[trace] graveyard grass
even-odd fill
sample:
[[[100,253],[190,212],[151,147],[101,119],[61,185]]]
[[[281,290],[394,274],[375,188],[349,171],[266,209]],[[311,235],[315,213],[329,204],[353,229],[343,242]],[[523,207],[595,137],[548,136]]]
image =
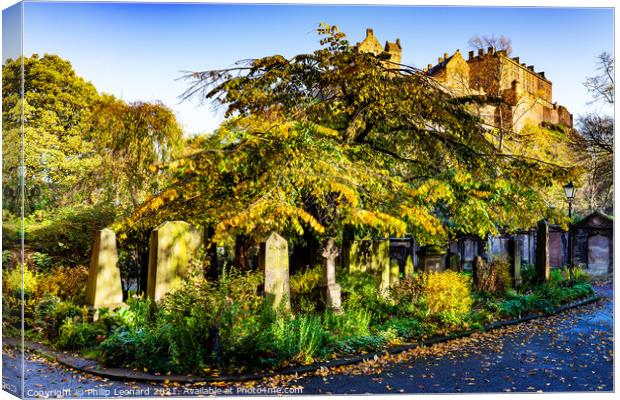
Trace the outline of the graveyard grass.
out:
[[[3,69],[3,115],[6,143],[21,139],[20,109],[28,113],[23,130],[28,146],[24,161],[29,180],[26,194],[8,191],[3,198],[3,334],[19,336],[23,316],[26,337],[59,349],[75,351],[108,365],[162,373],[216,374],[268,370],[366,352],[447,333],[482,328],[487,323],[545,311],[594,294],[587,274],[578,267],[549,270],[547,221],[564,227],[571,222],[562,211],[562,184],[583,178],[583,165],[567,149],[572,143],[572,130],[561,126],[537,127],[527,134],[539,147],[524,146],[515,132],[486,128],[471,111],[477,100],[456,98],[414,67],[386,66],[384,59],[356,51],[336,27],[320,24],[321,49],[287,59],[279,55],[252,60],[231,69],[188,73],[189,88],[183,97],[209,99],[225,108],[227,120],[212,134],[184,137],[172,111],[161,103],[127,102],[97,92],[94,86],[76,75],[69,62],[51,54],[7,61]],[[542,218],[536,266],[516,262],[518,256],[478,258],[470,271],[453,258],[447,271],[441,261],[449,241],[462,236],[484,237],[531,228]],[[423,246],[417,266],[409,256],[402,266],[390,262],[389,238],[407,236]],[[16,187],[20,158],[3,145],[3,176],[5,187]],[[30,80],[24,108],[20,96],[22,67]],[[26,242],[22,264],[20,238]]]

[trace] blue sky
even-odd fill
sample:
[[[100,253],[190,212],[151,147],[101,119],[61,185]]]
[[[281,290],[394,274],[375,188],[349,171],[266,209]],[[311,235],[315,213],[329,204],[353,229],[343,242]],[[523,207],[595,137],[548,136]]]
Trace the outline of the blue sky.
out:
[[[71,61],[77,73],[93,83],[101,91],[113,94],[126,100],[160,100],[173,109],[187,133],[211,131],[219,123],[220,117],[207,106],[201,106],[196,103],[179,103],[178,97],[187,86],[186,82],[176,80],[183,70],[202,70],[229,66],[237,60],[279,53],[288,56],[318,48],[318,39],[313,30],[322,22],[338,25],[354,43],[362,40],[367,27],[372,27],[380,41],[400,39],[403,47],[403,62],[421,67],[434,62],[445,52],[451,53],[458,49],[466,55],[468,38],[476,34],[502,34],[512,39],[513,55],[542,72],[553,82],[553,100],[565,105],[577,116],[592,108],[587,105],[590,98],[582,84],[586,76],[593,75],[595,56],[603,51],[613,52],[613,9],[557,8],[518,8],[297,5],[250,5],[110,3],[31,3],[24,5],[24,54],[53,53]]]

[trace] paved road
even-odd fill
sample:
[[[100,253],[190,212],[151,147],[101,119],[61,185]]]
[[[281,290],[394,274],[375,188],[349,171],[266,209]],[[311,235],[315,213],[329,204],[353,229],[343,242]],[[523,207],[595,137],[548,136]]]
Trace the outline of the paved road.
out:
[[[219,394],[302,394],[427,393],[493,392],[522,392],[613,391],[613,287],[608,285],[596,288],[604,301],[552,317],[458,340],[393,356],[386,356],[365,363],[328,370],[324,370],[298,377],[284,376],[261,381],[233,385],[219,384],[190,385],[158,384],[112,381],[66,369],[30,353],[26,354],[24,393],[26,397],[89,397],[174,395],[179,396]],[[3,348],[3,388],[13,392],[20,391],[18,374],[21,357],[9,348]]]

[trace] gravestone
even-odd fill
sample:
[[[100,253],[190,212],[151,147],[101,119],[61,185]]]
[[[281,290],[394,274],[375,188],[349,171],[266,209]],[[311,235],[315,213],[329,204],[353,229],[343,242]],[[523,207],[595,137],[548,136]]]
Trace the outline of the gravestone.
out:
[[[444,256],[446,255],[446,251],[442,248],[438,246],[430,245],[422,247],[418,253],[420,257],[419,266],[420,270],[428,273],[431,272],[442,272],[444,269],[442,261]]]
[[[549,226],[545,220],[540,220],[537,227],[536,248],[536,261],[535,265],[536,273],[536,278],[539,283],[547,282],[550,273],[549,250]]]
[[[386,267],[389,271],[390,263],[390,240],[372,240],[372,249],[371,270],[378,273],[383,272]]]
[[[195,227],[183,221],[168,221],[159,225],[151,232],[149,254],[147,296],[154,300],[159,300],[170,291],[180,287],[184,276],[186,276],[189,263],[196,255],[203,243],[203,232]]]
[[[400,266],[397,260],[392,259],[390,263],[390,286],[397,286],[400,280]]]
[[[290,294],[289,271],[289,265],[288,244],[286,240],[278,234],[273,231],[265,241],[260,244],[259,267],[263,269],[264,273],[264,291],[266,302],[275,310],[290,310]]]
[[[405,277],[412,277],[414,274],[414,266],[413,259],[411,255],[409,255],[406,260],[405,265]]]
[[[509,240],[508,245],[509,254],[510,260],[510,268],[511,276],[513,281],[513,285],[515,288],[520,287],[522,283],[521,270],[521,240],[517,237]]]
[[[103,307],[113,308],[122,304],[123,300],[122,286],[120,272],[118,265],[118,259],[115,232],[106,228],[96,232],[91,257],[87,286],[86,299],[87,303],[95,309]]]
[[[372,241],[368,240],[352,240],[346,243],[344,251],[344,260],[345,268],[349,270],[349,272],[366,272],[372,269]]]
[[[323,285],[326,307],[338,312],[341,310],[341,287],[336,282],[336,263],[335,261],[338,255],[338,250],[334,243],[334,239],[330,238],[322,252],[324,259],[323,278],[324,280]]]

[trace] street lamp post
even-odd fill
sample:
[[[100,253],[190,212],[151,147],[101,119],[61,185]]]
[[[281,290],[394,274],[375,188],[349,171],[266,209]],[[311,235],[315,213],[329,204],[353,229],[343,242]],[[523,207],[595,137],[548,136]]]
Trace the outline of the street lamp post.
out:
[[[572,182],[570,182],[563,187],[565,192],[566,198],[568,202],[568,215],[569,219],[568,236],[568,259],[569,265],[572,269],[573,263],[573,250],[572,235],[571,228],[572,224],[570,220],[572,220],[572,204],[574,197],[575,188]]]

